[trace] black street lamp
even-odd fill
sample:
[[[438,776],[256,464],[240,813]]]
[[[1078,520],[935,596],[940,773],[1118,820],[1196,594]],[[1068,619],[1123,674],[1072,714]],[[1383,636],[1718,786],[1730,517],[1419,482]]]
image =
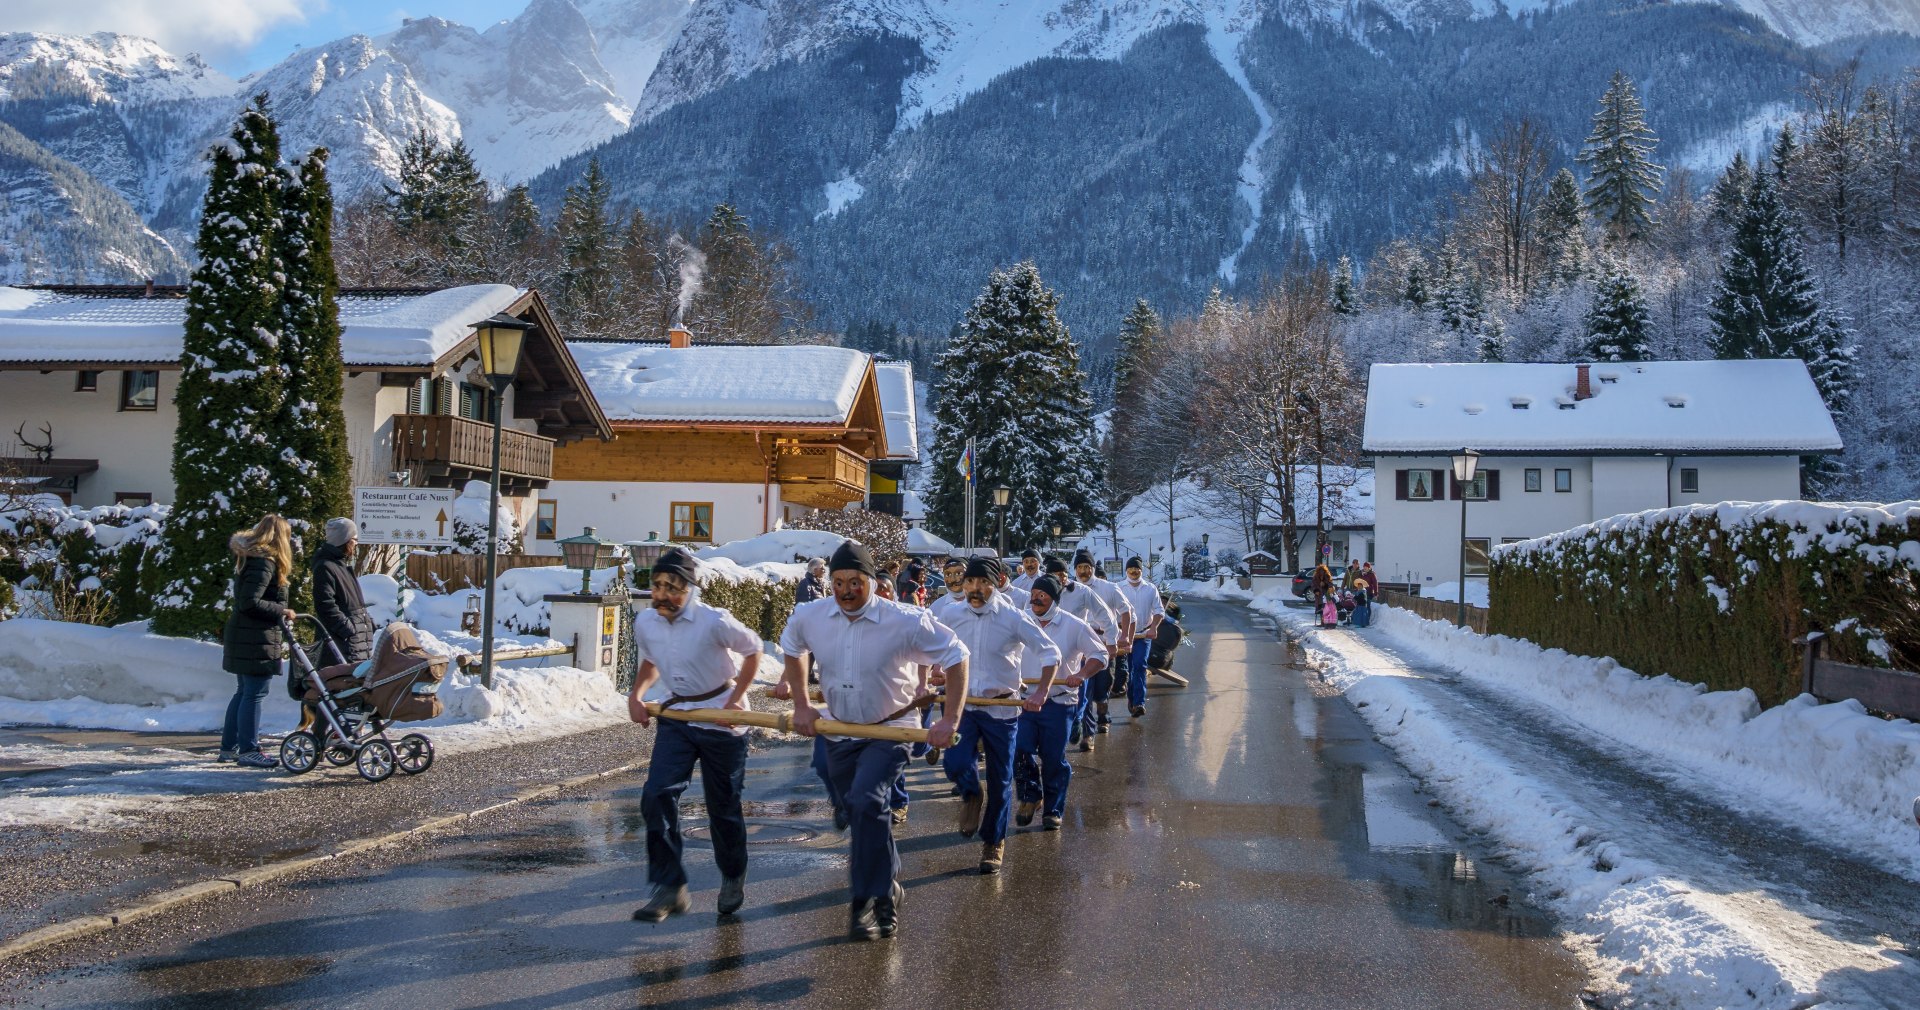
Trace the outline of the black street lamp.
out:
[[[1456,627],[1466,627],[1466,611],[1467,503],[1469,496],[1469,487],[1476,477],[1478,452],[1464,448],[1452,457],[1453,475],[1460,493],[1461,505],[1461,518],[1457,616]]]
[[[1061,525],[1056,523],[1051,526],[1052,539],[1048,549],[1055,551],[1059,550],[1059,544],[1063,529]]]
[[[492,687],[497,569],[498,517],[500,490],[503,396],[517,372],[526,334],[534,325],[511,315],[498,314],[475,324],[481,370],[491,385],[490,405],[492,436],[487,547],[487,577],[484,601],[482,649],[482,678],[484,687]]]
[[[1213,568],[1212,560],[1210,552],[1210,533],[1204,531],[1201,538],[1202,542],[1202,557],[1204,561],[1206,574],[1203,578],[1211,575]]]
[[[1006,524],[1006,514],[1012,492],[1010,488],[1004,485],[994,487],[992,494],[998,517],[998,556],[1005,558],[1007,551]]]
[[[594,527],[587,526],[582,535],[557,541],[557,545],[561,550],[566,568],[582,571],[582,583],[580,594],[584,596],[591,594],[591,575],[597,569],[610,566],[620,557],[622,548],[615,542],[598,537]]]

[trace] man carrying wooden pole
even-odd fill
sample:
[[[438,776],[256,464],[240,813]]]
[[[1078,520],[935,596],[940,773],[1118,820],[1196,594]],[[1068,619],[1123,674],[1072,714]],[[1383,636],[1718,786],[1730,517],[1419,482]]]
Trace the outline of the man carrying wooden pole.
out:
[[[745,728],[668,719],[659,723],[641,804],[645,824],[651,899],[633,914],[634,920],[656,922],[691,909],[684,866],[679,801],[699,763],[710,821],[714,856],[723,878],[716,909],[721,915],[731,915],[743,905],[747,861],[746,828],[741,805],[747,749]],[[667,551],[653,566],[651,608],[637,616],[634,628],[639,667],[629,698],[630,718],[645,728],[655,713],[641,699],[656,680],[664,679],[672,695],[657,707],[668,710],[709,709],[743,711],[761,658],[761,640],[727,611],[698,601],[695,558],[679,548]],[[743,657],[735,668],[734,655]]]
[[[820,718],[807,695],[805,656],[818,658],[821,690],[836,719],[848,723],[918,730],[918,665],[939,666],[944,672],[950,696],[941,719],[925,731],[930,746],[951,747],[964,707],[968,681],[968,651],[959,639],[925,611],[875,597],[874,584],[879,571],[869,550],[851,540],[837,549],[830,562],[832,597],[796,607],[782,635],[786,688],[793,700],[792,728],[805,736],[815,736]],[[830,732],[827,745],[828,773],[850,823],[850,936],[867,941],[894,936],[904,891],[896,881],[900,861],[894,843],[889,794],[910,757],[907,742],[833,737]]]

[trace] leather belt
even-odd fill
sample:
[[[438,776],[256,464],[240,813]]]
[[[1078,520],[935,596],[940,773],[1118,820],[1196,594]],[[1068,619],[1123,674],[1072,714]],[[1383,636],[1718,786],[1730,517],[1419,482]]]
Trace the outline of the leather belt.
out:
[[[684,696],[676,694],[671,696],[662,704],[662,708],[669,708],[679,704],[698,702],[713,699],[730,690],[732,686],[730,683],[701,694]]]

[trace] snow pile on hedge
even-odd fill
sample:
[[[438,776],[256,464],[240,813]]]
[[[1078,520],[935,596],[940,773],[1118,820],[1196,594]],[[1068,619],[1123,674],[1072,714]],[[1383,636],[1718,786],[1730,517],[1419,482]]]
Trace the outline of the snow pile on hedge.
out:
[[[760,563],[801,564],[814,557],[829,558],[847,539],[837,534],[813,530],[781,529],[756,536],[698,550],[695,556],[701,561],[724,560],[747,566]]]

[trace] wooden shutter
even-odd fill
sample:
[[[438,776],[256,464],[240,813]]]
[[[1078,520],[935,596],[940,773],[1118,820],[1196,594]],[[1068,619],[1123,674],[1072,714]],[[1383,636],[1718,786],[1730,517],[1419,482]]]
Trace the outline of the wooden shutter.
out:
[[[416,379],[407,389],[405,413],[415,415],[423,413],[424,399],[424,387],[426,380]]]
[[[1443,472],[1447,475],[1448,498],[1453,501],[1459,501],[1463,499],[1464,493],[1464,487],[1458,480],[1454,479],[1451,471],[1435,471],[1439,474]]]
[[[454,414],[454,383],[448,378],[438,378],[433,380],[434,403],[432,412],[436,414]]]
[[[1409,500],[1409,483],[1408,470],[1398,468],[1395,472],[1395,500],[1404,501]]]
[[[1500,470],[1487,470],[1486,475],[1486,501],[1498,501],[1500,497]]]
[[[1447,500],[1447,488],[1450,481],[1450,470],[1431,470],[1430,475],[1430,482],[1433,492],[1431,500],[1435,502],[1443,502]]]

